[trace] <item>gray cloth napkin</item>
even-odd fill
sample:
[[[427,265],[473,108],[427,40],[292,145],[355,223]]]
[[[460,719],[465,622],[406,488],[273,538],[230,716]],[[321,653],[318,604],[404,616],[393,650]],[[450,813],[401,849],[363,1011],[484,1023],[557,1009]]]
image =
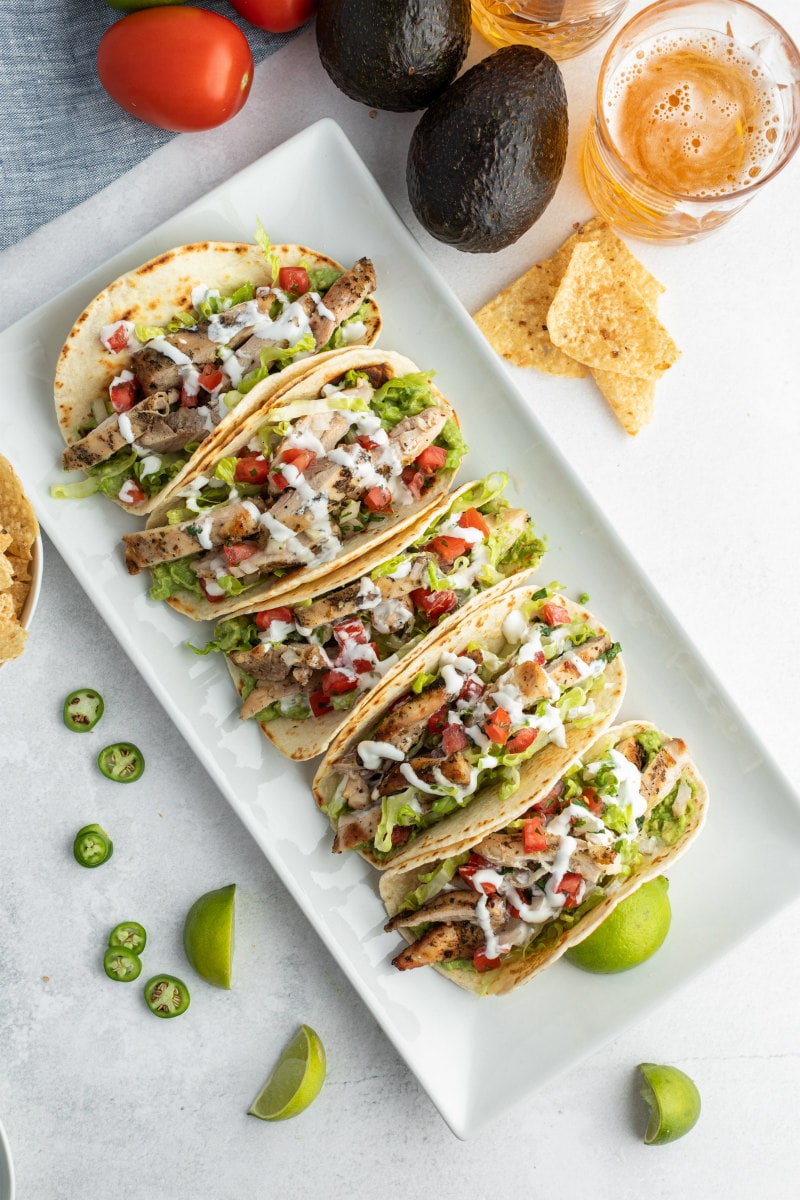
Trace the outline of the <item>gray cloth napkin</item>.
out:
[[[97,192],[175,135],[138,121],[117,106],[100,85],[96,71],[96,50],[103,32],[124,14],[107,6],[102,0],[13,0],[0,0],[0,250]],[[225,0],[203,0],[195,6],[211,9],[234,21],[246,33],[256,63],[290,40],[293,34],[271,35],[243,21]]]

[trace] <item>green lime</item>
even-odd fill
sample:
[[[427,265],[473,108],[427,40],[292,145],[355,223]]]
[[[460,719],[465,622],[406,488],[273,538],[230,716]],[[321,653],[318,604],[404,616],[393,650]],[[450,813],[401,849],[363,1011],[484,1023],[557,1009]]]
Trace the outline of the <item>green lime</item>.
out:
[[[668,895],[668,880],[662,875],[642,885],[638,890],[617,906],[595,931],[566,952],[565,958],[582,969],[596,973],[612,973],[627,970],[645,961],[659,949],[668,934],[671,922],[671,908]]]
[[[321,1090],[326,1076],[326,1055],[321,1040],[314,1030],[303,1024],[298,1033],[285,1048],[270,1076],[248,1110],[248,1114],[269,1121],[285,1120],[297,1116],[309,1106]]]
[[[680,1139],[693,1128],[700,1116],[701,1102],[699,1093],[693,1080],[681,1070],[673,1066],[643,1063],[638,1068],[645,1079],[640,1092],[650,1107],[650,1116],[644,1140],[646,1145],[661,1145]]]
[[[231,985],[231,972],[233,949],[234,900],[236,884],[231,885],[205,893],[194,902],[186,916],[183,929],[183,943],[188,960],[199,975],[214,986],[229,989]]]

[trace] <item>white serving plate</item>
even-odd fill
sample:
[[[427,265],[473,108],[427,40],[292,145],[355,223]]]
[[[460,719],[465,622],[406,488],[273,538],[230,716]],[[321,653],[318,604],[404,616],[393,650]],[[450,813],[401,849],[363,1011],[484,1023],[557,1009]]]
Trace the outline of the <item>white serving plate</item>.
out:
[[[42,525],[132,660],[253,836],[363,999],[456,1134],[464,1138],[674,993],[677,987],[796,897],[800,889],[800,808],[797,796],[761,746],[572,470],[528,409],[468,316],[397,216],[337,125],[326,118],[276,149],[0,336],[0,441],[16,458]],[[308,786],[314,768],[283,761],[255,727],[241,724],[225,664],[194,656],[183,643],[206,632],[146,595],[146,580],[126,574],[119,548],[120,535],[137,524],[102,497],[72,503],[49,498],[64,444],[54,418],[51,381],[58,351],[77,314],[99,289],[121,272],[176,244],[205,239],[250,240],[259,215],[274,241],[303,242],[348,263],[365,254],[376,263],[384,325],[382,343],[437,371],[437,384],[457,408],[471,452],[462,479],[504,468],[512,479],[512,498],[526,504],[551,544],[540,578],[565,581],[570,596],[587,589],[591,607],[623,646],[630,682],[619,719],[646,718],[688,741],[713,797],[706,829],[692,851],[670,873],[674,926],[662,951],[636,971],[613,977],[588,976],[562,963],[510,997],[476,1000],[433,972],[398,973],[389,965],[397,937],[385,934],[374,872],[357,856],[332,856],[327,820],[315,808]],[[770,862],[770,886],[747,888],[755,861]],[[274,180],[325,180],[324,187],[275,188]],[[760,820],[753,816],[753,796],[759,797]]]

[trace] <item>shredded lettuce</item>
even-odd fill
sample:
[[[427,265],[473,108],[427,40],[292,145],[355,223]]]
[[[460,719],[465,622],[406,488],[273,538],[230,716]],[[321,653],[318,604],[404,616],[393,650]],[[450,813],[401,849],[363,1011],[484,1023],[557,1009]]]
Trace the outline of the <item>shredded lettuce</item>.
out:
[[[457,469],[469,449],[461,434],[459,427],[452,418],[448,418],[438,436],[435,440],[435,444],[440,445],[447,449],[447,457],[444,464],[444,469]]]
[[[372,570],[369,578],[374,579],[384,577],[393,573],[405,560],[407,556],[405,551],[388,560]]]
[[[214,631],[214,637],[208,641],[204,648],[198,648],[188,641],[187,646],[195,653],[199,655],[206,655],[213,652],[220,652],[228,654],[238,651],[244,651],[252,649],[259,641],[259,634],[257,626],[245,617],[233,617],[222,620],[218,623]]]
[[[417,372],[388,379],[374,394],[369,407],[381,420],[385,429],[390,430],[404,418],[411,415],[415,415],[435,404],[430,384],[431,372]]]
[[[416,911],[438,894],[453,878],[459,866],[467,862],[471,853],[467,851],[457,855],[443,860],[430,873],[418,874],[419,886],[406,894],[400,906],[400,911]]]
[[[260,352],[260,366],[244,375],[237,385],[237,390],[240,395],[244,395],[250,392],[255,386],[269,375],[277,364],[278,370],[282,369],[300,354],[313,352],[315,348],[314,336],[309,332],[300,337],[294,345],[285,348],[278,346],[263,346]]]
[[[202,592],[197,576],[192,570],[188,559],[181,559],[174,562],[157,564],[151,568],[152,580],[149,594],[153,600],[165,600],[182,591],[201,596]]]
[[[415,677],[411,684],[411,688],[414,693],[420,694],[426,686],[435,681],[436,676],[428,674],[422,669]]]
[[[260,219],[261,218],[257,218],[254,238],[255,242],[259,245],[271,270],[271,280],[273,287],[278,283],[280,268],[280,260],[277,254],[274,250],[268,235]]]
[[[411,787],[401,792],[385,797],[382,803],[382,816],[374,838],[375,849],[380,853],[389,853],[392,849],[392,832],[395,826],[413,826],[419,823],[420,815],[416,807],[415,790]]]

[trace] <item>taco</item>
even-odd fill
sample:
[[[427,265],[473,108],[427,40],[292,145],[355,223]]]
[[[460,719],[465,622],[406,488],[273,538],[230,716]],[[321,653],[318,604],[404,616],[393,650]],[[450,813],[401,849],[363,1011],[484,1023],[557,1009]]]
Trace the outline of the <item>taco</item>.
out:
[[[149,567],[153,575],[151,594],[197,620],[270,606],[301,587],[310,591],[320,580],[410,528],[450,486],[466,449],[452,408],[426,374],[401,355],[362,348],[330,353],[300,381],[251,415],[230,440],[220,444],[159,504],[143,532],[125,535],[127,567],[132,574]]]
[[[421,645],[360,705],[356,719],[341,730],[322,762],[314,782],[315,797],[335,828],[334,852],[356,849],[378,867],[429,861],[468,832],[472,838],[520,815],[545,781],[560,775],[613,720],[624,693],[625,673],[618,645],[590,612],[544,589],[523,588],[476,602],[441,633]]]
[[[596,929],[618,903],[676,862],[699,832],[706,816],[709,795],[683,741],[642,722],[629,722],[606,731],[559,780],[541,780],[525,811],[512,820],[500,812],[495,826],[477,836],[467,828],[432,860],[409,869],[387,872],[381,879],[381,893],[391,917],[385,930],[399,930],[411,944],[392,960],[400,971],[432,964],[461,986],[476,993],[504,993],[532,978]]]
[[[373,344],[380,330],[380,313],[370,296],[375,286],[375,271],[366,257],[346,271],[331,258],[300,246],[272,246],[260,228],[258,245],[206,242],[177,247],[114,281],[82,312],[60,353],[54,387],[57,418],[68,447],[63,456],[63,470],[86,470],[88,478],[76,484],[57,485],[51,490],[57,498],[82,497],[100,491],[131,512],[148,513],[217,440],[224,439],[274,393],[309,372],[312,356],[354,343]]]
[[[362,698],[433,630],[441,631],[454,614],[491,587],[513,587],[538,566],[545,548],[525,510],[511,507],[503,495],[507,479],[499,473],[475,484],[467,484],[426,513],[412,529],[359,561],[356,575],[352,566],[326,581],[325,593],[303,591],[283,605],[226,618],[219,622],[210,641],[195,653],[223,652],[240,696],[242,719],[254,718],[281,753],[296,760],[307,760],[321,754]]]

